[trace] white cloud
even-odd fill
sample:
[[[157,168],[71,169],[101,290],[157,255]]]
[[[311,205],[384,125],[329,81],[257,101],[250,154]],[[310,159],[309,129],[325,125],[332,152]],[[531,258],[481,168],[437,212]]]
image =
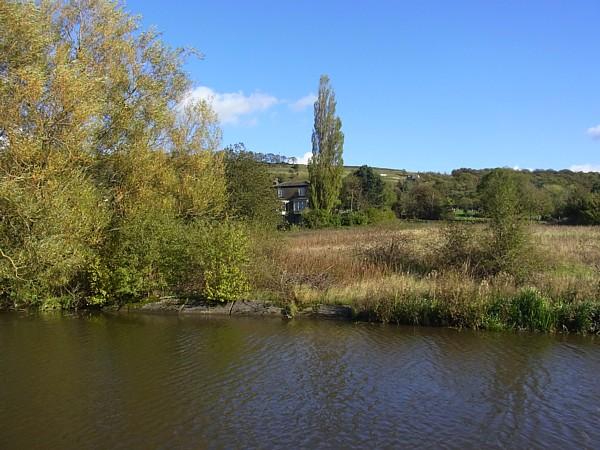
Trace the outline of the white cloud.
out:
[[[218,115],[222,124],[237,124],[243,116],[248,116],[268,109],[279,103],[278,99],[271,95],[259,92],[255,92],[247,96],[241,91],[229,93],[219,93],[206,86],[199,86],[189,92],[181,103],[180,107],[183,107],[190,103],[201,100],[205,100],[212,104],[213,108]],[[248,120],[250,124],[256,124],[256,118],[250,117]]]
[[[598,125],[587,129],[587,133],[592,139],[596,139],[600,140],[600,124]]]
[[[570,170],[574,172],[600,172],[600,165],[598,164],[582,164],[580,165],[573,165],[569,167],[569,171]]]
[[[312,106],[317,99],[317,95],[311,93],[289,104],[291,110],[298,112],[302,111],[311,106]]]
[[[299,157],[297,161],[298,164],[308,164],[309,161],[312,157],[312,152],[307,152],[302,155],[304,156]]]

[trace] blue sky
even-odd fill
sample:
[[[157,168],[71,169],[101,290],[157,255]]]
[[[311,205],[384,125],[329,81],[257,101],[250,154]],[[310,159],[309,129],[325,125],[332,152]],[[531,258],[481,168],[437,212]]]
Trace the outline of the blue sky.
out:
[[[335,90],[345,135],[344,162],[423,171],[449,171],[458,167],[583,168],[600,170],[600,1],[591,1],[493,1],[373,1],[281,0],[172,2],[140,0],[128,0],[126,9],[142,16],[143,27],[154,26],[163,33],[163,39],[173,46],[193,46],[205,54],[204,60],[191,60],[186,67],[197,88],[193,96],[211,96],[223,122],[224,144],[244,142],[250,150],[300,156],[311,150],[312,113],[311,96],[316,93],[320,74],[329,74]]]

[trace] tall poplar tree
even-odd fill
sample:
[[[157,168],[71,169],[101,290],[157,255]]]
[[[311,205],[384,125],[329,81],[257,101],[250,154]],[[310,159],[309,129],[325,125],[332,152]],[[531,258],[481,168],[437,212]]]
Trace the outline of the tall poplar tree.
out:
[[[308,165],[310,184],[310,195],[311,209],[330,211],[339,204],[342,185],[343,169],[343,161],[342,157],[344,136],[341,130],[342,123],[340,118],[336,116],[336,102],[335,95],[327,75],[321,75],[318,97],[314,105],[314,126],[312,136],[312,157]]]

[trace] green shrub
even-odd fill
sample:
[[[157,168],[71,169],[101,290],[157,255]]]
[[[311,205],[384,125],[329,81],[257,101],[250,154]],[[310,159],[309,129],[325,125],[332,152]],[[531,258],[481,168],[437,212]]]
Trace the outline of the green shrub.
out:
[[[259,161],[254,153],[246,150],[245,145],[241,143],[225,148],[224,153],[225,159],[225,172],[227,183],[229,213],[234,217],[253,223],[260,223],[261,226],[274,229],[283,221],[280,212],[280,203],[271,184],[271,175],[267,165]]]
[[[432,264],[434,270],[457,270],[479,278],[491,277],[503,273],[508,274],[520,283],[527,280],[529,276],[540,263],[542,259],[536,250],[531,244],[526,230],[520,229],[516,231],[514,236],[506,236],[511,230],[497,229],[493,226],[482,229],[472,224],[454,223],[443,229],[441,243],[436,250]]]
[[[297,315],[298,311],[298,307],[294,301],[293,300],[289,300],[283,307],[282,309],[282,313],[286,318],[291,319],[295,317]]]
[[[340,214],[340,221],[342,226],[367,225],[369,222],[368,216],[364,213],[360,211],[346,211]]]
[[[535,264],[535,254],[532,250],[529,231],[525,224],[525,218],[530,208],[525,202],[523,179],[519,174],[506,169],[495,169],[483,177],[478,188],[481,198],[482,205],[488,218],[488,236],[486,240],[486,254],[483,265],[487,273],[491,275],[503,272],[508,273],[521,280],[525,279]]]
[[[220,301],[224,302],[237,300],[248,292],[249,286],[245,268],[248,263],[249,249],[248,237],[243,228],[239,225],[231,223],[224,223],[210,226],[201,226],[197,228],[196,232],[199,239],[190,243],[194,257],[195,266],[199,268],[203,283],[201,295],[210,301]]]
[[[200,297],[213,301],[224,301],[235,300],[247,292],[248,284],[245,269],[249,253],[247,234],[242,226],[227,222],[220,223],[198,222],[187,223],[160,211],[146,211],[137,214],[124,221],[120,227],[114,246],[109,251],[107,264],[109,268],[108,287],[102,284],[103,275],[99,272],[95,274],[100,286],[95,289],[100,292],[110,292],[121,302],[137,301],[142,297],[160,296],[167,294],[175,294],[185,297]]]
[[[20,303],[38,304],[48,297],[76,296],[81,300],[85,294],[80,283],[82,273],[86,272],[97,258],[98,247],[103,243],[103,233],[109,219],[109,214],[102,201],[102,192],[93,185],[93,180],[80,170],[71,169],[69,179],[60,179],[58,174],[49,172],[41,175],[39,185],[29,184],[31,176],[16,177],[16,182],[8,176],[0,180],[0,245],[3,254],[0,260],[0,295],[15,299]]]
[[[341,219],[339,215],[330,212],[325,210],[317,209],[310,209],[312,210],[307,210],[303,213],[302,218],[303,225],[309,228],[314,229],[323,228],[341,225]]]
[[[110,272],[109,285],[106,289],[121,301],[134,301],[141,297],[160,296],[166,292],[174,278],[178,277],[185,265],[185,234],[182,223],[163,210],[138,210],[121,221],[113,237],[112,245],[106,251],[106,264]]]
[[[533,331],[550,331],[554,329],[555,323],[555,314],[548,299],[544,297],[535,289],[525,289],[511,300],[509,311],[508,322],[512,327],[520,329],[527,329]]]
[[[368,223],[373,224],[395,221],[397,218],[395,214],[391,209],[387,208],[367,208],[364,213],[366,215]]]
[[[395,304],[390,316],[389,320],[400,324],[430,326],[437,326],[446,323],[440,308],[440,302],[428,298],[413,296],[408,296]]]
[[[600,319],[598,307],[591,302],[585,301],[587,302],[567,303],[561,304],[557,309],[557,329],[563,331],[588,332],[597,332],[598,318]]]

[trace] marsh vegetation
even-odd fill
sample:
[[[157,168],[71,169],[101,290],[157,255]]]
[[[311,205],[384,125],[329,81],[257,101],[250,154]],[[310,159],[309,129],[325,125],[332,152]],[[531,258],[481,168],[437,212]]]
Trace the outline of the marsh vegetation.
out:
[[[530,244],[517,255],[513,267],[496,267],[493,239],[485,225],[475,224],[464,225],[433,223],[392,222],[391,224],[348,229],[300,230],[263,241],[257,252],[252,274],[254,295],[263,299],[281,299],[304,306],[319,303],[350,304],[357,314],[388,322],[418,325],[436,325],[488,329],[526,329],[531,330],[597,332],[600,328],[600,228],[535,225],[527,226],[525,232],[530,233]]]

